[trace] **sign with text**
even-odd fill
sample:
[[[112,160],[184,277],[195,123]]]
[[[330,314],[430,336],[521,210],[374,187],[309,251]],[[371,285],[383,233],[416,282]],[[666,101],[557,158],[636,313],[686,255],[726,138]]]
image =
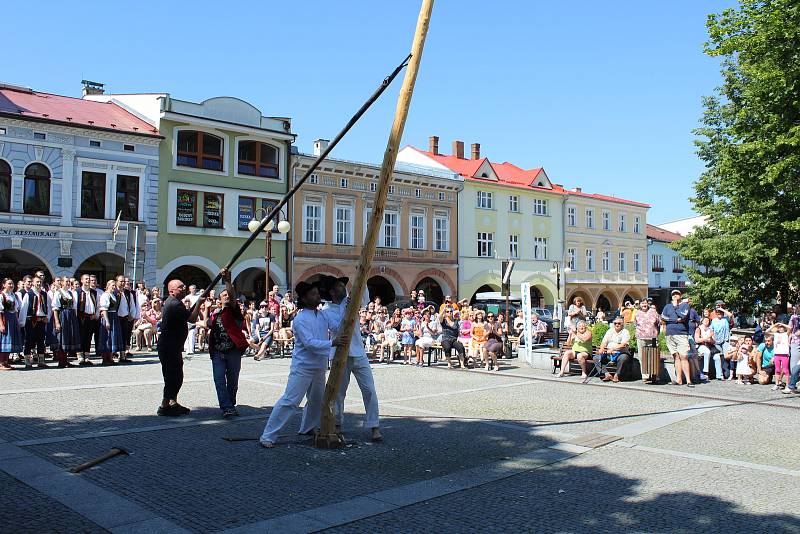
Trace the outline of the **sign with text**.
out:
[[[247,231],[249,222],[255,218],[255,199],[252,197],[244,197],[240,196],[238,202],[237,225],[238,229],[241,230]]]
[[[223,228],[223,197],[221,194],[213,193],[204,193],[203,212],[203,226],[210,228]]]
[[[196,226],[196,207],[197,191],[179,190],[177,192],[176,217],[176,225],[192,226]]]
[[[523,313],[524,333],[525,345],[528,351],[531,351],[532,341],[532,315],[530,293],[530,283],[524,281],[521,285],[521,305]]]

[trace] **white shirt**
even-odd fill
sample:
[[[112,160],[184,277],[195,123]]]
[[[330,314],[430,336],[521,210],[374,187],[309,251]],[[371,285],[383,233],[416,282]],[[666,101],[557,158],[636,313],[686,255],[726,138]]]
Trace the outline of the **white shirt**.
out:
[[[50,304],[50,296],[42,289],[39,294],[44,296],[41,301],[41,309],[33,310],[32,309],[35,304],[37,294],[36,290],[32,288],[30,293],[26,294],[23,300],[23,307],[25,311],[25,317],[32,313],[39,317],[48,317],[51,311]]]
[[[346,310],[346,304],[347,300],[343,300],[339,305],[332,302],[328,303],[321,313],[324,316],[332,336],[338,336],[342,326]],[[358,358],[367,358],[364,346],[360,334],[359,319],[356,318],[352,336],[350,342],[349,357]],[[335,352],[335,347],[331,347],[331,357]]]
[[[99,311],[108,311],[111,304],[112,299],[117,300],[111,293],[105,292],[100,296],[98,303],[98,307]]]
[[[328,360],[332,345],[328,335],[328,324],[322,313],[307,309],[301,309],[295,317],[292,327],[295,337],[295,344],[292,356],[291,368],[316,369],[326,369]]]
[[[627,329],[623,328],[618,332],[616,332],[613,326],[605,333],[601,344],[605,346],[608,349],[613,351],[618,349],[623,345],[629,344],[630,340],[630,334]]]
[[[1,298],[6,301],[14,301],[14,307],[13,311],[19,314],[21,307],[21,302],[17,293],[6,294],[5,292],[2,292]],[[2,305],[4,306],[0,307],[0,311],[4,310],[5,306],[4,307],[5,303],[3,301]]]
[[[70,290],[61,289],[53,292],[52,305],[53,310],[61,310],[60,295],[61,293],[68,294],[72,299],[71,309],[77,310],[78,302],[78,296],[76,291],[70,289]]]

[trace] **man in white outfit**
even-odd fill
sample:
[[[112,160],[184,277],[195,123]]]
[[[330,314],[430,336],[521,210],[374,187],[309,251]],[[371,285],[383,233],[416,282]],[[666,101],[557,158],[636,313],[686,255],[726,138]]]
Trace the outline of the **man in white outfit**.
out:
[[[284,394],[275,404],[259,441],[262,447],[273,448],[279,434],[296,412],[304,396],[307,396],[308,421],[319,421],[325,385],[325,373],[331,347],[341,345],[340,338],[329,339],[327,322],[321,312],[317,311],[320,301],[320,295],[317,288],[305,282],[300,282],[294,290],[300,300],[301,309],[293,321],[294,338],[295,342],[287,385]]]
[[[335,408],[337,427],[337,432],[341,430],[343,421],[344,403],[352,372],[355,376],[362,394],[366,415],[363,427],[371,429],[372,441],[381,441],[382,437],[379,427],[379,413],[378,400],[372,372],[358,328],[358,318],[356,318],[345,371],[337,396]],[[349,297],[347,291],[348,277],[336,278],[327,276],[324,281],[330,288],[331,301],[322,311],[332,335],[339,336],[342,329]],[[309,415],[304,413],[304,426],[319,427],[319,420],[305,423]]]

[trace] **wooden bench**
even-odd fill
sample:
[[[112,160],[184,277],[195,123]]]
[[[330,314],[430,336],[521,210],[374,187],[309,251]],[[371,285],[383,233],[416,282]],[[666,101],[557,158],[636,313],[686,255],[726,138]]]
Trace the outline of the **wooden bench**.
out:
[[[571,350],[572,344],[567,345],[565,344],[560,349],[559,354],[550,356],[554,366],[553,367],[552,374],[554,374],[561,369],[563,357],[563,353],[567,350]],[[577,359],[578,358],[570,359],[570,367],[567,374],[579,373],[583,372]],[[594,366],[594,357],[600,355],[599,347],[593,347],[592,358],[587,359],[587,365]],[[616,372],[616,362],[606,362],[605,367],[608,371],[613,373]]]

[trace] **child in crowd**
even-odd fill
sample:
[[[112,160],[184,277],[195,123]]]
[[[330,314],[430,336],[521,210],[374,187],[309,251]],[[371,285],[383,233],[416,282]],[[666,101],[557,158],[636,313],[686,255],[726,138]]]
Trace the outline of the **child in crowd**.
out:
[[[750,385],[752,380],[753,370],[750,364],[753,343],[753,339],[749,336],[745,336],[741,342],[737,351],[736,352],[736,366],[737,384],[744,385]]]
[[[411,365],[411,358],[414,353],[415,339],[414,332],[416,328],[416,322],[413,315],[413,310],[410,308],[406,308],[403,313],[404,317],[401,323],[401,342],[403,350],[404,365]]]
[[[775,390],[781,389],[788,382],[790,374],[789,364],[790,360],[790,351],[789,330],[788,325],[781,323],[775,323],[768,332],[772,332],[774,341],[774,356],[773,361],[775,369],[775,384],[772,389]]]

